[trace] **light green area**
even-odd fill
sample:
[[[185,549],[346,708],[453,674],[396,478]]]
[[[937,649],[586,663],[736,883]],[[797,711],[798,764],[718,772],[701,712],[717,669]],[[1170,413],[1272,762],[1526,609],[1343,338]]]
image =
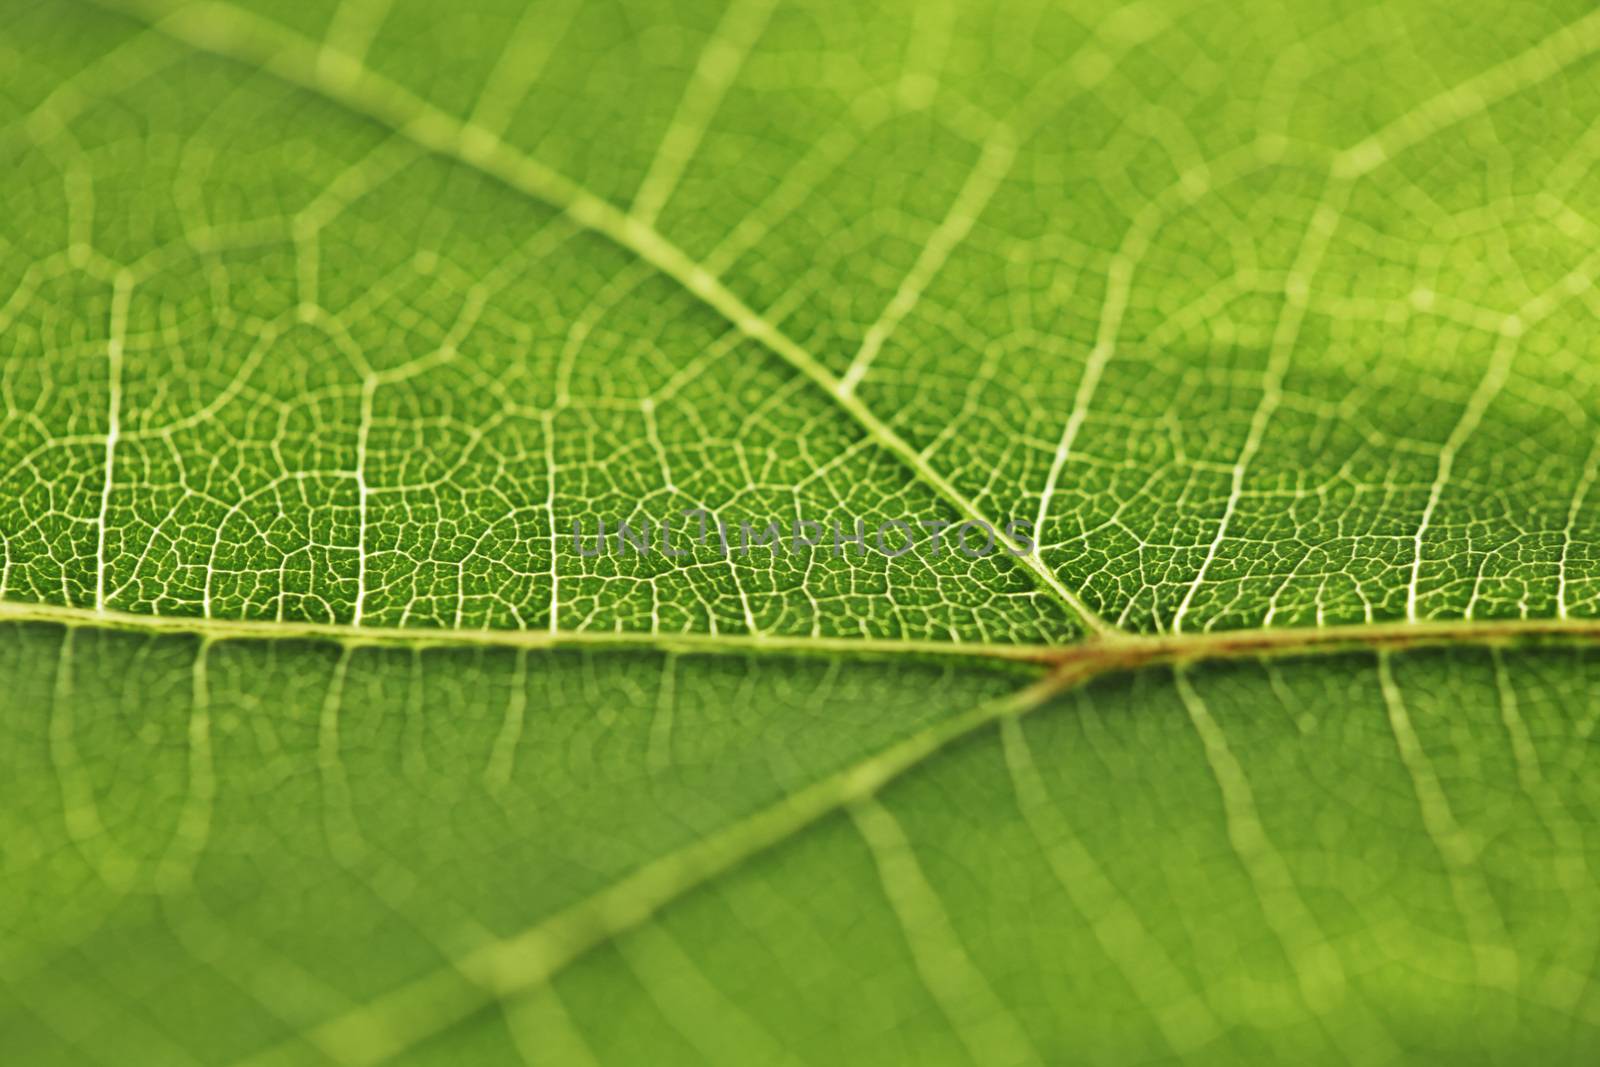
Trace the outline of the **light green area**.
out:
[[[1599,371],[1600,15],[1580,0],[1471,9],[1458,4],[778,2],[0,0],[0,1055],[20,1063],[698,1063],[1589,1062],[1600,1049],[1591,748],[1600,592]],[[751,554],[581,558],[570,529],[680,518],[691,507],[741,519],[1033,521],[1037,555]],[[1447,623],[1463,647],[1249,660],[1198,634],[1413,622]],[[1006,661],[1004,650],[1129,649],[1153,633],[1206,659],[1088,679]],[[1535,648],[1492,629],[1498,620],[1548,621],[1568,643]],[[207,638],[139,620],[205,617]]]
[[[335,15],[303,2],[254,13],[230,5],[130,5],[131,18],[67,2],[12,5],[1,85],[8,156],[3,369],[5,598],[158,612],[385,624],[1055,640],[1075,632],[1070,599],[1131,630],[1594,613],[1600,573],[1589,493],[1596,471],[1594,130],[1600,20],[1582,4],[1525,4],[1489,15],[1413,3],[1344,9],[1150,4],[1072,14],[1056,5],[696,5],[351,3]],[[695,506],[738,520],[805,517],[1042,519],[1042,560],[829,558],[578,559],[570,525],[670,517]]]

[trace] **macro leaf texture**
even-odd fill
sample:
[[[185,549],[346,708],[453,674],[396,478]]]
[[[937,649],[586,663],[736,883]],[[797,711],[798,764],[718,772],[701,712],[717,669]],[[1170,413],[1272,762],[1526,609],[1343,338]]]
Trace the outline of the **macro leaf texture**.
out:
[[[31,1064],[886,1064],[1593,1063],[1600,1054],[1600,505],[1600,16],[1591,3],[1051,3],[1040,0],[456,0],[0,0],[0,1060]],[[791,522],[990,529],[982,551],[789,544]],[[599,524],[652,529],[696,515],[730,524],[668,552],[583,551]],[[775,520],[780,544],[744,540]]]

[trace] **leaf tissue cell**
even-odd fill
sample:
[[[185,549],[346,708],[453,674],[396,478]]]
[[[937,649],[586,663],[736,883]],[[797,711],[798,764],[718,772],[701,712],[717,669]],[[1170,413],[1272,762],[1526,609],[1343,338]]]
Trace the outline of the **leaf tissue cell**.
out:
[[[776,0],[2,0],[0,80],[0,1050],[14,1064],[403,1064],[1581,1064],[1600,1057],[1600,496],[1600,254],[1600,14],[1582,2],[1522,0],[1483,12],[1440,4]]]

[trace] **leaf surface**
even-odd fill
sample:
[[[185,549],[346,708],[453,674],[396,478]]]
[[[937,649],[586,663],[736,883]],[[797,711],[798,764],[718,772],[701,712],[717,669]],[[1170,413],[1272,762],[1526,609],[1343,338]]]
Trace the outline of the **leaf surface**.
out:
[[[1477,13],[1417,2],[1376,6],[773,3],[46,3],[8,4],[0,92],[7,220],[0,224],[0,673],[4,677],[0,1030],[25,1062],[1539,1062],[1592,1057],[1600,1022],[1590,754],[1600,573],[1595,318],[1599,16],[1581,2]],[[876,552],[872,532],[890,521],[986,524],[1000,533],[988,552]],[[675,524],[682,554],[583,553],[572,532]],[[792,548],[795,520],[822,523],[821,547]],[[723,549],[777,521],[781,544]],[[866,549],[827,543],[862,520]]]

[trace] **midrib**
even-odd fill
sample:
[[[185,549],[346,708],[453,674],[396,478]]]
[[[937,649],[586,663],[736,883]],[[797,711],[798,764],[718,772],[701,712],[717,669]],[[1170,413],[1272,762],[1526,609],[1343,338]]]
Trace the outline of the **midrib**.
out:
[[[423,649],[461,647],[523,649],[634,649],[667,653],[741,655],[811,655],[964,659],[1029,664],[1087,674],[1152,665],[1446,645],[1482,646],[1535,641],[1600,644],[1600,617],[1505,620],[1448,620],[1229,630],[1213,632],[1149,635],[1118,633],[1056,644],[782,635],[374,627],[347,623],[290,622],[153,615],[113,610],[0,600],[0,623],[39,623],[149,634],[187,635],[205,641],[319,640],[348,645]]]

